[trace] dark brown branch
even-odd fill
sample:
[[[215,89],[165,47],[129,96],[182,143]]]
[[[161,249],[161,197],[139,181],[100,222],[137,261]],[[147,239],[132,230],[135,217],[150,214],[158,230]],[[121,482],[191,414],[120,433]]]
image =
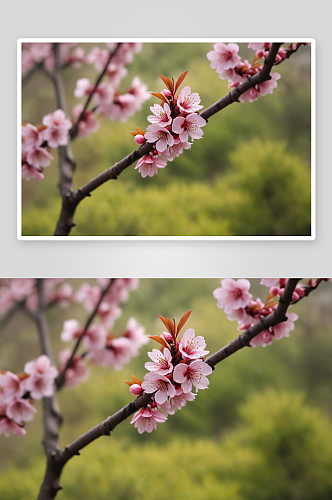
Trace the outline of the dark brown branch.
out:
[[[47,459],[47,463],[53,464],[54,459],[59,449],[59,437],[58,433],[62,422],[62,416],[59,409],[57,401],[56,394],[51,397],[43,397],[43,404],[44,437],[43,442]],[[53,355],[46,316],[46,310],[47,304],[46,300],[45,283],[45,279],[37,279],[38,308],[36,317],[42,353],[48,356],[52,364],[54,364]],[[48,488],[58,490],[58,483],[55,477],[50,478],[49,473],[43,482],[42,490],[45,486],[45,480]],[[40,496],[37,498],[48,498],[46,497]]]
[[[81,334],[77,340],[70,357],[67,362],[64,368],[57,378],[55,382],[58,390],[64,385],[65,381],[66,373],[68,369],[71,365],[73,359],[80,345],[82,340],[86,333],[95,316],[102,301],[112,285],[115,280],[116,279],[112,278],[107,286],[102,290],[101,295],[94,309],[91,313],[87,320],[84,328]]]
[[[121,43],[117,43],[117,45],[114,50],[110,52],[109,57],[104,67],[104,68],[97,79],[94,87],[92,91],[89,95],[81,113],[70,131],[70,135],[71,139],[75,138],[78,132],[78,130],[79,124],[83,118],[85,113],[92,98],[102,79],[105,74],[110,63],[113,58],[121,45]]]
[[[215,365],[232,354],[244,347],[250,347],[250,340],[263,331],[277,324],[287,320],[286,314],[287,310],[290,305],[292,300],[292,296],[296,286],[300,279],[290,278],[287,283],[276,309],[269,315],[246,330],[233,341],[209,357],[204,361],[212,367],[215,367]]]
[[[72,154],[70,142],[65,146],[58,146],[59,156],[60,177],[59,186],[61,196],[63,201],[62,206],[66,203],[66,201],[70,196],[73,191],[73,183],[72,178],[76,165],[75,161]],[[54,57],[54,84],[58,108],[62,109],[68,117],[66,100],[61,74],[61,63],[60,44],[55,42],[53,47]],[[66,230],[69,226],[69,232],[74,223],[69,217],[66,222]]]

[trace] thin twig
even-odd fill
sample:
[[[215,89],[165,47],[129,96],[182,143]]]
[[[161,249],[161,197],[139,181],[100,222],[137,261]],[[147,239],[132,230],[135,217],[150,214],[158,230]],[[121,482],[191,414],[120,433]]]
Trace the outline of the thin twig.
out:
[[[72,363],[74,357],[80,345],[82,340],[86,333],[89,327],[98,311],[100,305],[102,301],[112,285],[116,278],[112,278],[106,287],[101,291],[101,295],[94,309],[91,313],[87,320],[84,328],[82,332],[78,338],[72,351],[71,355],[66,364],[64,368],[59,375],[55,382],[58,391],[64,384],[67,370],[69,369]]]
[[[86,111],[91,100],[101,81],[106,72],[109,65],[111,61],[115,55],[121,45],[120,41],[112,52],[110,52],[109,57],[102,71],[97,79],[94,87],[92,91],[89,95],[84,106],[82,111],[77,120],[69,132],[70,134],[71,139],[75,138],[78,132],[79,123],[80,123],[84,116],[85,112]]]

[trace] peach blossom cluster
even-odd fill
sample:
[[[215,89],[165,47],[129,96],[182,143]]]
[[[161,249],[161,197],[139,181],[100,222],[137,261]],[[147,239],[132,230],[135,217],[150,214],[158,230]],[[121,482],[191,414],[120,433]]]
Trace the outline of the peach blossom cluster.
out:
[[[192,328],[187,330],[179,342],[177,338],[180,331],[190,315],[191,311],[182,317],[177,327],[175,323],[166,318],[160,317],[168,330],[160,336],[149,337],[161,344],[161,349],[153,349],[148,355],[152,361],[146,363],[145,368],[150,371],[144,376],[144,383],[132,375],[132,381],[126,381],[134,395],[138,396],[144,392],[152,395],[152,402],[137,412],[130,423],[134,423],[139,433],[150,432],[157,427],[157,423],[166,421],[168,416],[185,406],[187,401],[194,401],[196,394],[191,390],[206,389],[210,383],[206,376],[212,374],[212,368],[203,359],[210,352],[205,350],[206,344],[203,336],[195,336],[195,332]]]
[[[36,410],[32,404],[33,400],[37,400],[45,397],[49,397],[53,395],[55,388],[54,381],[58,374],[58,370],[52,365],[49,359],[45,354],[38,358],[25,364],[24,370],[24,374],[16,374],[9,371],[4,372],[0,370],[0,434],[4,434],[7,438],[12,433],[22,436],[26,434],[24,427],[27,422],[33,419]]]
[[[252,295],[249,293],[250,283],[247,279],[241,279],[235,280],[228,278],[221,281],[221,286],[212,292],[217,301],[217,306],[225,311],[229,320],[237,320],[239,325],[238,329],[241,331],[245,330],[254,324],[271,314],[278,306],[278,301],[274,301],[275,297],[280,298],[287,283],[287,279],[282,278],[262,279],[261,284],[268,286],[270,289],[264,304],[259,297],[256,301],[252,300]],[[283,322],[264,330],[253,338],[250,343],[253,347],[260,345],[265,346],[271,344],[273,339],[279,340],[284,337],[289,337],[289,333],[294,329],[294,323],[298,318],[297,314],[291,312],[286,314],[287,320]],[[299,283],[294,290],[291,304],[295,302],[305,295],[305,286]]]
[[[193,140],[202,138],[203,134],[201,127],[205,126],[206,122],[204,118],[199,115],[199,111],[204,107],[200,104],[200,96],[197,92],[192,93],[189,86],[184,87],[178,96],[176,93],[188,72],[186,71],[181,74],[176,83],[168,78],[159,75],[168,88],[161,92],[151,93],[161,100],[161,104],[156,104],[149,108],[153,114],[146,117],[150,123],[146,132],[137,127],[135,132],[130,132],[134,137],[135,142],[140,145],[146,142],[155,144],[153,150],[138,161],[136,167],[143,178],[148,176],[151,177],[158,173],[158,168],[164,168],[168,161],[172,161],[181,154],[186,149],[190,149],[192,144],[189,139]]]

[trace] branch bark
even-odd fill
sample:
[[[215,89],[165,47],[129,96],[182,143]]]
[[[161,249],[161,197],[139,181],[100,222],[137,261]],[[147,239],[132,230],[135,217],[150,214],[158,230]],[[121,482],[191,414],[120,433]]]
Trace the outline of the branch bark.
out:
[[[42,495],[37,498],[55,498],[46,496],[52,491],[55,495],[60,488],[58,477],[56,473],[57,469],[54,459],[60,448],[59,443],[59,429],[62,422],[62,418],[57,401],[56,393],[51,397],[44,397],[42,402],[43,406],[44,436],[43,443],[47,460],[47,471],[41,489]],[[46,310],[47,304],[46,300],[45,283],[45,279],[37,279],[38,308],[36,318],[42,353],[46,355],[50,358],[52,364],[54,364],[53,355],[46,316]],[[48,464],[52,465],[51,469]]]
[[[87,196],[91,196],[91,192],[106,182],[111,179],[117,179],[118,175],[136,161],[153,150],[154,146],[152,143],[146,143],[139,148],[131,153],[108,169],[97,176],[75,192],[71,190],[66,197],[63,197],[62,207],[60,217],[55,231],[54,236],[67,236],[75,225],[73,220],[74,214],[79,203]],[[270,73],[279,49],[282,43],[273,43],[267,57],[261,70],[258,74],[239,85],[232,91],[223,98],[201,112],[200,116],[207,120],[210,117],[234,102],[238,102],[239,96],[256,85],[270,79]]]

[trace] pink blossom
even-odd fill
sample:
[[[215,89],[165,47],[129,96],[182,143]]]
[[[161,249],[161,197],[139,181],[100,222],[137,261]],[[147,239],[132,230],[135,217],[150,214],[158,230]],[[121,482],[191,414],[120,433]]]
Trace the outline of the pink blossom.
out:
[[[186,142],[177,142],[176,144],[176,138],[174,144],[174,145],[169,147],[169,149],[163,152],[163,154],[167,159],[167,161],[172,161],[177,157],[179,157],[183,152],[185,148],[187,150],[191,148],[192,143]]]
[[[167,420],[167,416],[158,409],[149,407],[145,407],[135,414],[130,423],[135,423],[135,427],[141,435],[144,431],[151,433],[153,429],[157,430],[157,422],[164,422]]]
[[[171,415],[175,414],[175,412],[185,406],[187,401],[193,401],[197,395],[189,391],[188,393],[182,392],[182,388],[181,390],[181,394],[177,394],[168,401],[167,401],[162,405],[161,405],[164,410],[169,414]]]
[[[75,97],[80,98],[90,94],[94,87],[91,85],[89,79],[85,78],[84,78],[77,80],[76,85],[76,87],[74,93]]]
[[[268,94],[268,93],[272,94],[273,93],[273,89],[277,87],[277,80],[281,78],[281,75],[277,73],[271,73],[271,79],[261,83],[262,84],[258,84],[258,89],[261,95],[264,96]]]
[[[36,180],[40,180],[44,178],[44,176],[41,172],[41,171],[32,166],[25,162],[23,163],[22,164],[21,172],[22,174],[22,178],[25,178],[28,182],[32,177],[38,179]]]
[[[82,334],[83,330],[79,325],[78,321],[74,319],[72,319],[64,322],[63,327],[63,331],[62,331],[60,336],[62,341],[67,342],[69,342],[75,339],[76,339]]]
[[[200,358],[208,354],[210,352],[205,350],[206,344],[204,338],[200,336],[195,337],[195,329],[189,329],[184,333],[183,337],[180,341],[179,345],[179,349],[184,359],[195,359]],[[191,392],[189,390],[183,392]]]
[[[177,365],[174,369],[173,377],[174,381],[180,383],[182,389],[184,393],[190,393],[193,384],[196,388],[196,390],[200,389],[204,389],[208,387],[209,382],[206,376],[212,374],[212,368],[206,363],[200,359],[196,359],[193,361],[191,361],[189,365],[185,363],[181,363]]]
[[[237,64],[242,60],[237,54],[239,50],[239,46],[235,43],[231,43],[227,45],[223,43],[219,42],[214,45],[214,50],[209,52],[206,57],[211,61],[210,67],[216,69],[218,73],[224,70],[235,68]]]
[[[100,287],[96,286],[92,287],[90,284],[86,283],[85,282],[77,292],[76,295],[76,300],[79,302],[83,302],[84,306],[88,311],[92,311],[95,307],[99,299],[101,294],[101,290]]]
[[[171,124],[172,123],[171,112],[170,106],[166,103],[165,102],[163,107],[158,104],[153,105],[155,106],[150,107],[151,112],[152,110],[153,115],[149,115],[147,118],[149,122],[153,124],[153,123],[162,125],[164,127]]]
[[[13,420],[12,420],[5,416],[0,415],[0,435],[4,433],[5,437],[9,437],[10,434],[14,433],[19,436],[22,436],[26,434],[26,433],[25,429],[24,429]]]
[[[126,326],[126,330],[124,334],[124,337],[128,338],[132,343],[137,344],[138,347],[145,345],[149,342],[149,338],[145,335],[145,328],[137,322],[137,321],[134,317],[130,317],[128,321]]]
[[[114,320],[120,317],[122,313],[122,311],[116,304],[112,303],[110,304],[104,301],[102,301],[98,308],[98,314],[100,318],[101,322],[106,328],[110,329],[112,328],[114,324]]]
[[[16,399],[7,405],[6,412],[7,417],[13,420],[20,425],[23,425],[24,423],[33,419],[33,414],[36,413],[36,409],[25,399]]]
[[[36,148],[32,148],[27,154],[27,163],[36,168],[37,169],[44,168],[50,165],[51,161],[52,159],[53,161],[53,156],[48,152],[46,148],[42,147],[38,147]]]
[[[248,44],[248,48],[252,48],[253,50],[257,50],[261,49],[264,45],[264,43],[252,43],[252,42]]]
[[[25,391],[24,385],[20,379],[17,375],[9,371],[4,374],[0,373],[0,405],[4,403],[8,403],[15,399],[19,399],[24,395]]]
[[[25,380],[25,388],[29,391],[32,398],[36,399],[40,399],[43,397],[49,397],[53,395],[55,388],[54,380],[58,375],[58,371],[55,367],[51,365],[50,359],[46,355],[42,355],[36,359],[25,364],[24,371],[31,376]]]
[[[109,79],[109,82],[115,87],[117,87],[120,83],[121,79],[125,76],[126,76],[128,71],[124,67],[119,65],[112,62],[108,65],[106,72],[107,75]]]
[[[103,324],[94,323],[94,324],[90,326],[84,334],[82,342],[88,350],[98,349],[102,349],[106,346],[107,332]]]
[[[157,404],[163,404],[167,400],[167,396],[174,397],[176,392],[174,387],[170,380],[166,376],[151,372],[145,375],[142,385],[143,390],[149,394],[154,393],[154,397]]]
[[[150,371],[157,373],[161,375],[166,375],[172,373],[173,369],[172,360],[172,356],[170,350],[166,347],[163,352],[157,349],[153,349],[152,352],[148,352],[148,355],[153,362],[149,362],[145,363],[145,368]]]
[[[85,137],[94,132],[98,130],[99,126],[99,123],[93,111],[89,110],[86,110],[82,118],[79,123],[78,128],[78,137]],[[73,114],[76,119],[78,119],[84,107],[80,104],[73,108]]]
[[[143,82],[142,82],[138,76],[135,76],[132,81],[131,86],[129,93],[136,97],[137,109],[135,110],[139,111],[142,107],[142,103],[147,100],[151,99],[151,95],[147,90],[147,85]]]
[[[137,355],[137,345],[132,342],[128,339],[124,337],[120,337],[108,340],[107,340],[105,349],[95,349],[89,352],[89,357],[96,363],[109,368],[117,370],[122,370],[123,365],[130,361],[132,357]]]
[[[271,287],[278,284],[279,280],[279,278],[262,278],[260,282],[261,285],[264,285],[270,288]]]
[[[258,99],[259,93],[258,89],[257,89],[254,87],[250,88],[250,89],[243,93],[239,96],[239,100],[240,102],[244,102],[247,101],[252,102]]]
[[[264,347],[272,343],[273,338],[273,334],[269,331],[268,330],[264,330],[264,331],[257,335],[252,339],[251,338],[250,345],[253,347],[258,347],[256,346],[261,345]]]
[[[113,102],[114,94],[114,90],[113,85],[108,82],[104,82],[100,83],[95,92],[93,95],[93,97],[97,104],[101,106]]]
[[[284,337],[289,337],[289,332],[295,329],[294,323],[298,318],[297,314],[293,313],[287,313],[286,315],[288,319],[287,321],[278,324],[272,327],[272,330],[274,335],[277,340],[279,340]]]
[[[139,145],[141,145],[145,143],[146,142],[144,136],[140,134],[138,134],[134,137],[134,141]]]
[[[192,139],[198,139],[203,136],[203,132],[200,127],[206,125],[205,119],[195,113],[194,113],[184,117],[179,116],[175,118],[172,124],[172,131],[177,134],[179,134],[179,137],[182,142],[188,142],[188,133]]]
[[[64,145],[68,144],[69,140],[69,130],[72,125],[69,119],[66,118],[63,109],[59,109],[52,113],[44,116],[43,120],[43,124],[48,127],[43,131],[43,137],[48,143],[49,147],[57,147],[60,145]]]
[[[166,166],[167,162],[156,155],[149,154],[147,155],[146,155],[137,162],[135,169],[138,169],[138,172],[141,173],[142,177],[144,178],[147,176],[151,177],[156,174],[157,176],[158,172],[158,168],[163,168]]]
[[[126,122],[137,110],[140,106],[140,102],[133,94],[127,93],[115,97],[113,103],[103,104],[100,107],[101,113],[106,117],[117,121]]]
[[[27,152],[34,148],[36,148],[40,146],[43,141],[43,139],[42,135],[38,129],[38,128],[33,125],[29,123],[22,126],[22,152]]]
[[[167,128],[161,126],[157,124],[152,124],[147,127],[147,131],[144,136],[148,143],[153,143],[157,142],[155,146],[158,152],[163,152],[168,146],[172,146],[174,143],[174,139]]]
[[[203,108],[203,106],[199,104],[201,100],[198,93],[191,93],[191,87],[187,86],[183,88],[183,89],[177,99],[177,105],[180,110],[185,113],[193,113]]]
[[[214,290],[213,295],[217,299],[219,308],[224,308],[226,314],[230,314],[232,310],[237,309],[244,308],[248,305],[252,298],[252,295],[248,291],[250,287],[250,282],[245,279],[240,279],[236,282],[235,280],[231,279],[225,279],[221,281],[221,287]]]
[[[65,387],[75,387],[78,383],[83,382],[88,378],[89,374],[89,370],[86,365],[84,361],[80,356],[74,355],[74,356],[69,367],[66,371],[65,378]],[[71,354],[71,350],[67,349],[59,353],[59,358],[61,365],[60,372],[62,371],[70,358]]]

